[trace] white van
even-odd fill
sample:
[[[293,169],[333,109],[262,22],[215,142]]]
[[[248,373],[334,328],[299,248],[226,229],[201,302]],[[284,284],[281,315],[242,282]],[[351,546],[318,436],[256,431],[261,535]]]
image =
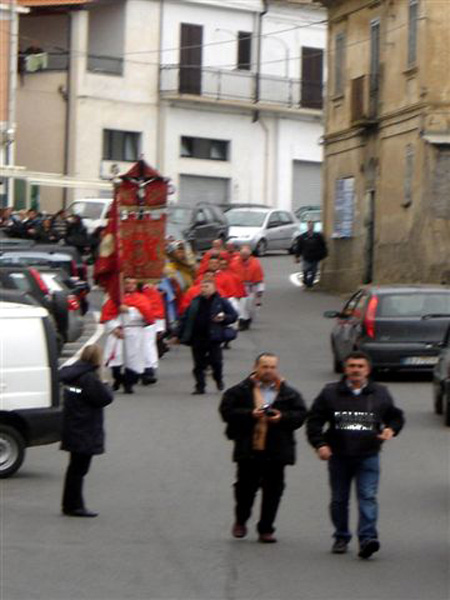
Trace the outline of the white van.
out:
[[[61,425],[61,410],[59,398],[58,362],[56,334],[48,312],[43,308],[7,302],[0,302],[0,478],[8,477],[19,469],[24,459],[26,447],[46,444],[56,442],[60,439]]]
[[[67,212],[81,217],[86,228],[89,234],[93,234],[99,227],[106,227],[108,212],[112,203],[112,198],[84,198],[82,199],[76,200],[67,207]]]

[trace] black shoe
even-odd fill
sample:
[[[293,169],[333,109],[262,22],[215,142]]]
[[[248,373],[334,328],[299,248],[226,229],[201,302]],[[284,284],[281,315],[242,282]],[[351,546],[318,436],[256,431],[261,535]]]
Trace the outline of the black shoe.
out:
[[[221,379],[220,381],[216,382],[216,386],[218,390],[219,391],[223,391],[225,388],[224,383]]]
[[[113,391],[118,391],[120,389],[121,383],[121,382],[116,380],[116,382],[115,380],[112,387]]]
[[[199,388],[195,388],[193,392],[192,391],[192,395],[200,395],[205,394],[205,389]]]
[[[358,555],[360,558],[367,559],[371,557],[374,553],[378,551],[380,547],[380,542],[376,539],[369,539],[361,542],[359,551]]]
[[[130,386],[124,386],[124,393],[127,394],[134,394],[134,391],[132,387]]]
[[[331,551],[334,554],[343,554],[347,552],[348,548],[348,543],[346,540],[342,539],[336,539],[336,540],[333,545]]]
[[[77,517],[82,517],[93,518],[98,516],[98,513],[94,512],[88,510],[83,508],[78,508],[80,509],[75,509],[71,510],[63,509],[62,513],[66,516]]]

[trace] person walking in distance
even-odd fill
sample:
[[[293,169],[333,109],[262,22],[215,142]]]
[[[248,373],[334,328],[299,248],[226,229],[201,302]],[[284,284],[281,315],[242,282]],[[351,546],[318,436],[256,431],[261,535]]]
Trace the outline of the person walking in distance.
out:
[[[191,346],[194,365],[193,373],[195,380],[195,388],[193,394],[204,394],[206,386],[205,371],[209,364],[212,368],[213,376],[218,390],[224,390],[223,375],[223,362],[221,345],[225,338],[225,327],[230,325],[237,320],[237,314],[230,303],[217,292],[214,281],[204,280],[201,284],[201,293],[193,299],[181,318],[177,337],[181,343]]]
[[[256,494],[260,487],[262,491],[261,509],[257,529],[260,543],[276,543],[274,523],[285,486],[284,479],[285,466],[295,464],[295,446],[294,431],[301,427],[306,417],[307,410],[300,393],[285,382],[280,376],[278,370],[278,357],[274,354],[265,351],[256,358],[253,372],[241,382],[225,391],[219,409],[223,420],[227,423],[226,436],[234,442],[233,460],[237,463],[236,481],[234,485],[235,507],[235,520],[231,534],[236,538],[244,538],[247,534],[247,522],[250,517]]]
[[[240,281],[244,284],[246,295],[240,299],[239,324],[240,330],[248,330],[255,316],[256,308],[260,306],[262,301],[262,296],[265,289],[264,282],[264,274],[262,266],[258,258],[252,256],[250,246],[244,245],[241,249],[239,254],[232,259],[228,268],[236,274]]]
[[[306,288],[309,289],[313,287],[320,261],[327,257],[328,252],[325,240],[321,232],[314,232],[314,221],[307,221],[307,231],[298,238],[294,250],[295,260],[298,264],[302,256],[303,282]]]
[[[60,370],[60,379],[65,386],[64,391],[63,419],[61,449],[70,452],[70,458],[65,477],[62,501],[62,511],[64,515],[75,517],[96,517],[97,513],[90,511],[86,509],[82,493],[84,477],[88,473],[91,462],[93,456],[104,453],[103,409],[113,401],[113,393],[109,386],[100,380],[99,371],[102,361],[102,351],[99,345],[94,344],[84,348],[80,358],[77,362]]]
[[[310,443],[316,450],[319,459],[328,462],[329,480],[331,491],[330,515],[334,528],[333,554],[344,554],[352,537],[349,527],[349,504],[351,484],[355,480],[359,513],[358,528],[359,558],[367,559],[380,549],[377,528],[378,505],[377,496],[380,468],[380,450],[384,442],[390,440],[400,432],[404,423],[403,411],[396,407],[387,388],[369,380],[371,367],[370,358],[360,350],[349,354],[344,364],[344,377],[338,382],[326,385],[312,405],[307,422],[307,436]]]

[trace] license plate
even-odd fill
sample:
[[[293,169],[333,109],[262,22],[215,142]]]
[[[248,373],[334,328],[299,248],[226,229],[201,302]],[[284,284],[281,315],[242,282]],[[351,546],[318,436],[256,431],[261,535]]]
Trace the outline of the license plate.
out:
[[[429,356],[423,357],[417,356],[415,357],[407,357],[402,360],[403,364],[407,365],[416,366],[424,366],[433,365],[437,364],[438,360],[438,356]]]

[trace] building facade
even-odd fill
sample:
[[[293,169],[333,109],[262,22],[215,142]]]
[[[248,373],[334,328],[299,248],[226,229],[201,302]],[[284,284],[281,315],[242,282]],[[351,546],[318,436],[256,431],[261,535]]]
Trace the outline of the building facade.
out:
[[[109,179],[142,156],[174,182],[174,201],[254,202],[286,208],[321,203],[321,173],[322,98],[324,77],[325,11],[311,1],[278,1],[240,0],[229,4],[215,0],[122,0],[95,2],[33,2],[32,12],[20,19],[21,54],[45,54],[41,67],[38,58],[26,59],[32,64],[21,71],[21,83],[18,93],[18,163],[35,170],[65,173],[74,177]],[[41,194],[41,205],[53,211],[63,202],[62,191],[48,190]],[[78,196],[92,195],[86,188],[73,193]]]
[[[448,76],[450,39],[450,4],[445,0],[377,0],[369,3],[365,0],[319,0],[328,10],[328,86],[326,103],[324,182],[325,231],[330,243],[330,256],[324,264],[322,280],[327,288],[348,292],[362,283],[415,282],[450,282],[450,80]]]

